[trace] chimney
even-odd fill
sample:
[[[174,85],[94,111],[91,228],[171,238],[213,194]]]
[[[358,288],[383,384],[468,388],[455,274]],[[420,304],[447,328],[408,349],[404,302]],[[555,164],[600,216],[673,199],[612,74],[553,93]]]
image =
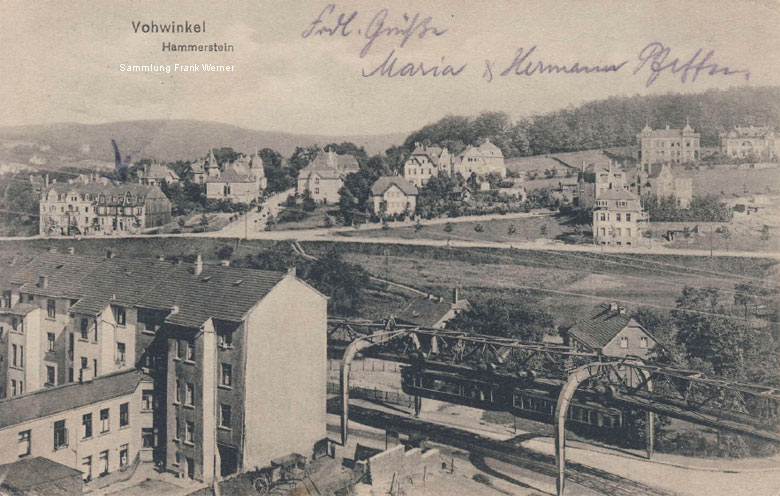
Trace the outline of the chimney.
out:
[[[67,248],[67,253],[73,255],[75,252],[75,248],[71,246]]]
[[[49,175],[48,173],[44,175],[44,183],[45,187],[48,187],[49,185]]]
[[[158,254],[157,260],[160,261],[165,261],[165,256],[161,254],[159,256]]]
[[[670,128],[670,126],[667,122],[666,126],[666,130],[669,130]]]
[[[620,315],[624,315],[626,314],[626,310],[625,307],[621,306],[618,307],[618,312]]]
[[[203,266],[202,259],[200,254],[198,254],[194,265],[194,275],[198,276],[199,275],[201,274],[203,270]]]
[[[585,162],[586,164],[585,160],[582,160],[581,163],[581,172],[584,173],[585,169]]]
[[[219,261],[220,265],[224,267],[229,267],[230,265],[230,260],[228,259],[224,259]]]
[[[458,289],[457,287],[453,289],[452,296],[452,302],[453,304],[457,304],[459,300],[459,287]]]
[[[618,311],[618,306],[617,302],[611,302],[610,305],[610,311],[614,312]]]
[[[113,259],[115,256],[114,252],[110,249],[106,251],[106,258],[109,259]]]
[[[178,305],[173,305],[171,309],[171,315],[174,315],[179,313],[179,309],[180,310]]]
[[[296,267],[294,266],[289,268],[287,273],[292,276],[295,277],[296,275]]]
[[[42,288],[47,288],[48,286],[48,276],[46,275],[39,275],[39,287]]]

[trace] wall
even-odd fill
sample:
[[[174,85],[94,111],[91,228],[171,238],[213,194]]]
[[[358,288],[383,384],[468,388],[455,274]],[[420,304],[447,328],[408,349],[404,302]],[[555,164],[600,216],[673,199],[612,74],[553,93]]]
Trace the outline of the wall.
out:
[[[646,356],[652,349],[655,343],[636,323],[630,323],[627,327],[619,333],[603,348],[602,352],[607,356],[622,357],[630,355],[642,357]],[[648,337],[648,348],[640,348],[640,336]],[[620,342],[622,337],[628,337],[628,348],[621,348]]]
[[[247,354],[246,363],[245,438],[243,464],[244,470],[268,465],[271,459],[295,452],[310,457],[315,442],[326,437],[326,391],[327,376],[326,349],[327,301],[325,297],[291,275],[282,280],[249,314],[245,349]]]
[[[141,430],[142,416],[140,410],[141,402],[140,385],[135,392],[68,411],[30,420],[23,423],[0,429],[0,446],[5,447],[0,452],[0,464],[12,463],[19,459],[17,450],[19,435],[22,431],[31,430],[31,450],[30,457],[41,456],[81,471],[82,458],[92,455],[93,478],[97,477],[99,472],[98,464],[100,452],[109,449],[109,471],[112,473],[119,469],[119,450],[122,445],[127,444],[129,449],[128,463],[132,463],[141,447]],[[68,432],[68,445],[57,450],[53,450],[54,430],[54,422],[65,419]],[[130,423],[128,427],[119,428],[119,404],[129,402],[130,416]],[[82,414],[92,413],[93,430],[92,437],[88,439],[83,439]],[[100,410],[104,408],[110,408],[110,431],[100,434]],[[47,394],[40,392],[36,394]]]

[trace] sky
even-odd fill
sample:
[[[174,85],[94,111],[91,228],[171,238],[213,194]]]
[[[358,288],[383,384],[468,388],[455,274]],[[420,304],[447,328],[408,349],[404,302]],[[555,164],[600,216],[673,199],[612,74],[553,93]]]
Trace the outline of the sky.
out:
[[[449,114],[466,115],[499,110],[518,118],[612,96],[674,92],[699,92],[710,88],[780,85],[780,3],[775,0],[685,1],[509,1],[339,2],[319,26],[334,27],[339,14],[356,15],[344,30],[348,35],[303,35],[329,2],[261,0],[222,2],[82,1],[4,1],[0,10],[0,94],[3,98],[0,126],[62,122],[97,123],[139,119],[196,119],[226,123],[258,130],[327,135],[357,135],[408,132]],[[680,65],[702,49],[698,62],[711,50],[710,61],[739,72],[731,75],[700,73],[695,81],[665,69],[649,87],[650,60],[634,74],[646,46],[670,49],[665,64],[679,57]],[[525,62],[563,65],[598,66],[626,62],[616,73],[501,75],[521,48],[526,52],[536,46]],[[467,66],[456,76],[410,76],[362,75],[376,69],[392,52],[397,58],[396,71],[406,64]],[[421,27],[402,45],[403,36],[385,34],[377,38],[362,57],[361,53],[377,23],[371,21],[385,12],[384,27],[405,28],[417,13],[418,22],[430,17],[427,34],[420,38]],[[235,72],[121,72],[120,65],[231,64]],[[132,23],[206,22],[206,33],[150,34],[134,33]],[[233,53],[171,53],[160,50],[164,42],[179,44],[233,44]],[[493,70],[491,81],[485,71],[489,62]]]

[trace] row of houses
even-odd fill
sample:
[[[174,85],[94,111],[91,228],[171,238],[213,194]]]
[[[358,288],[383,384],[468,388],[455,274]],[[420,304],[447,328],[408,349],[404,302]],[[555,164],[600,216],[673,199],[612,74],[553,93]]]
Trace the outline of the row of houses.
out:
[[[453,176],[460,174],[465,178],[471,177],[473,173],[482,178],[490,174],[496,174],[502,178],[506,178],[506,168],[503,154],[499,147],[487,140],[477,147],[470,145],[458,155],[452,155],[446,147],[432,146],[425,146],[417,142],[414,149],[403,165],[403,175],[406,180],[418,187],[424,186],[430,178],[443,173]]]
[[[310,454],[314,444],[325,437],[326,331],[326,297],[296,277],[294,272],[273,272],[206,264],[199,258],[191,265],[159,260],[80,256],[73,254],[46,253],[4,271],[0,317],[0,397],[0,446],[0,465],[40,455],[82,472],[85,481],[105,478],[132,463],[153,463],[182,476],[207,482],[238,471],[267,465],[271,459],[293,452]]]

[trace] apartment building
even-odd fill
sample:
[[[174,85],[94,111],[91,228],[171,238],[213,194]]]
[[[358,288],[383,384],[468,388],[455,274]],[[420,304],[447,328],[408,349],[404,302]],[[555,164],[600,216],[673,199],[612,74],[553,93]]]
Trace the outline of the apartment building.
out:
[[[637,145],[637,162],[643,165],[659,163],[682,163],[699,161],[700,157],[700,133],[696,133],[689,123],[682,129],[671,129],[668,124],[664,129],[653,130],[647,125],[636,135]]]
[[[780,136],[772,127],[766,126],[735,126],[732,130],[720,134],[720,148],[721,154],[734,158],[751,158],[757,160],[766,160],[777,159],[780,155]]]
[[[153,441],[152,420],[153,412],[143,400],[153,388],[152,380],[133,369],[111,374],[81,383],[75,383],[29,393],[0,401],[0,447],[0,464],[7,464],[30,458],[41,457],[80,471],[87,488],[105,485],[116,479],[135,462],[143,457],[142,452],[151,450]]]
[[[405,179],[419,188],[423,187],[431,177],[437,176],[442,172],[452,174],[452,162],[453,158],[446,147],[430,146],[426,146],[420,143],[415,143],[415,148],[407,159],[404,164],[403,175]]]
[[[372,212],[377,215],[395,215],[405,213],[413,214],[416,208],[418,193],[417,187],[402,177],[398,176],[384,176],[377,179],[371,188],[368,200],[368,205]]]
[[[594,243],[615,246],[636,246],[641,239],[641,232],[646,216],[643,210],[638,196],[622,188],[607,190],[597,197],[593,211],[593,233]]]
[[[45,388],[59,392],[59,385],[97,382],[100,378],[140,368],[155,382],[143,395],[144,410],[153,410],[146,439],[148,459],[186,477],[206,481],[247,468],[267,465],[271,459],[294,452],[310,454],[314,443],[325,438],[325,411],[327,298],[297,278],[295,274],[207,265],[198,257],[194,264],[117,258],[109,251],[105,257],[83,257],[73,254],[45,253],[34,258],[4,281],[2,322],[21,316],[25,318],[24,334],[9,329],[2,350],[8,350],[23,337],[26,357],[35,352],[28,343],[39,343],[42,362],[34,371],[25,361],[25,394]],[[4,363],[0,363],[8,384],[20,372]],[[291,398],[286,392],[293,389],[302,393]],[[39,410],[27,410],[31,422]]]
[[[98,181],[86,182],[76,181],[69,183],[55,183],[46,187],[40,197],[40,211],[39,233],[43,235],[65,235],[95,233],[99,232],[107,234],[138,233],[148,228],[163,225],[171,221],[171,202],[158,187],[140,184],[106,184]]]
[[[335,203],[339,201],[339,191],[343,185],[343,181],[347,174],[358,172],[360,168],[356,158],[349,154],[338,154],[333,151],[319,153],[312,162],[300,171],[297,178],[296,194],[301,195],[308,190],[315,201],[325,203]]]

